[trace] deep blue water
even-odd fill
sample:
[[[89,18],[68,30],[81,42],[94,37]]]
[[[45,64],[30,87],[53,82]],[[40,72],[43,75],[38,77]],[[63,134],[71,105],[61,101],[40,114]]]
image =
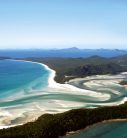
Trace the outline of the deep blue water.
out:
[[[28,62],[19,61],[9,60],[0,60],[0,98],[2,98],[6,96],[9,96],[13,94],[13,92],[15,92],[17,93],[21,91],[25,91],[26,93],[30,91],[37,90],[44,88],[48,85],[48,81],[49,71],[47,71],[44,67],[39,64]]]

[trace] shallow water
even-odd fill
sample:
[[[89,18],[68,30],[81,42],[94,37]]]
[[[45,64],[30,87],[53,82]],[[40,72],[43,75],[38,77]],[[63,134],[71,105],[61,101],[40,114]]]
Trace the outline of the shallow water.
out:
[[[87,129],[79,131],[64,137],[65,138],[127,138],[127,121],[117,121],[119,122],[115,121],[117,122],[110,122],[104,123],[100,123]]]
[[[0,128],[8,126],[21,124],[35,119],[41,115],[45,113],[55,113],[67,111],[67,110],[77,108],[85,108],[83,107],[92,108],[102,106],[108,106],[123,103],[127,95],[127,90],[125,87],[118,84],[119,81],[127,78],[126,74],[122,75],[118,75],[112,76],[108,75],[102,76],[95,76],[87,77],[82,80],[81,79],[77,80],[73,80],[67,84],[59,84],[55,83],[51,86],[48,84],[53,82],[53,80],[49,82],[49,77],[51,78],[52,72],[44,66],[40,64],[36,63],[20,61],[8,60],[1,60],[0,63]]]
[[[27,98],[25,97],[30,97],[28,96],[35,94],[38,90],[38,94],[40,90],[45,89],[48,85],[49,71],[47,70],[41,65],[30,62],[19,61],[11,60],[0,60],[0,124],[5,125],[7,124],[11,124],[11,122],[5,121],[9,119],[7,118],[10,117],[14,114],[11,114],[12,108],[17,108],[18,105],[22,105],[22,108],[24,104],[27,103]],[[24,102],[23,99],[26,99]],[[17,114],[19,113],[21,112],[17,112]]]

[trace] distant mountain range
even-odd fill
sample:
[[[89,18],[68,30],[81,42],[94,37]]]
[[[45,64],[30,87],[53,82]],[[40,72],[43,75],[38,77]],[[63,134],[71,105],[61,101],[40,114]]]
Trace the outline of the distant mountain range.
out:
[[[71,47],[73,48],[59,49],[51,49],[47,50],[43,49],[33,49],[15,50],[17,49],[13,50],[0,50],[0,57],[22,58],[31,57],[70,57],[74,58],[85,57],[98,56],[105,57],[109,58],[107,57],[114,57],[122,55],[126,55],[127,54],[127,50],[111,49],[79,49],[75,47]]]

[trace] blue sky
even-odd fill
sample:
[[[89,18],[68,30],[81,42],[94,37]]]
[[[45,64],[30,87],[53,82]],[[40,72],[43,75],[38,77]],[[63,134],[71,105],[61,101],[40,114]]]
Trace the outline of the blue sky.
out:
[[[0,0],[0,48],[56,48],[71,47],[75,46],[81,48],[113,48],[126,49],[127,45],[127,0]]]

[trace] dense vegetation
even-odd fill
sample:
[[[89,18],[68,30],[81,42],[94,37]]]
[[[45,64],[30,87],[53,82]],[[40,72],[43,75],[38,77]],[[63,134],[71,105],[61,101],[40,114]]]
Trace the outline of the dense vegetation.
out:
[[[25,60],[29,60],[43,63],[47,65],[51,68],[55,70],[56,71],[56,75],[55,80],[60,83],[64,83],[64,82],[69,80],[73,78],[80,77],[84,77],[90,75],[112,74],[116,74],[118,73],[127,71],[127,56],[121,56],[113,58],[105,58],[97,56],[91,56],[93,57],[85,58],[28,58]]]
[[[127,85],[127,80],[124,80],[119,83],[122,85]]]
[[[110,63],[108,64],[93,65],[88,65],[90,64],[82,66],[72,70],[71,72],[71,70],[67,72],[67,75],[72,75],[82,77],[92,75],[101,74],[99,75],[104,74],[116,74],[121,72],[124,71],[124,68],[119,65],[115,64],[112,63],[111,65]]]
[[[58,114],[47,114],[43,115],[36,120],[35,122],[28,123],[24,125],[6,129],[0,130],[0,138],[57,138],[62,135],[66,134],[67,133],[65,132],[78,130],[95,123],[100,122],[104,120],[115,119],[119,118],[120,119],[127,118],[127,103],[119,106],[109,107],[104,107],[93,109],[77,109],[69,111],[64,113]],[[78,77],[83,77],[88,75],[105,74],[109,73],[111,74],[115,74],[120,72],[127,71],[127,57],[121,56],[122,57],[112,58],[103,58],[96,56],[88,58],[27,58],[26,60],[34,61],[43,63],[48,65],[48,66],[56,71],[56,75],[55,80],[58,82],[64,83],[66,81],[71,78]],[[65,76],[72,76],[66,78]]]
[[[127,70],[127,55],[122,55],[124,56],[120,56],[111,58],[106,58],[97,56],[93,56],[88,58],[61,58],[57,57],[53,58],[41,58],[43,57],[38,58],[32,57],[34,58],[25,58],[25,60],[33,61],[43,63],[47,65],[51,68],[56,71],[56,75],[55,80],[60,83],[64,83],[69,80],[73,78],[79,77],[83,77],[92,75],[115,74],[122,72],[126,72]],[[4,59],[4,57],[1,57],[0,59]]]
[[[47,114],[43,115],[40,117],[34,122],[28,123],[24,125],[16,127],[0,130],[0,138],[57,138],[62,135],[63,135],[67,134],[65,133],[71,131],[75,131],[86,127],[95,123],[100,122],[104,120],[115,119],[123,119],[127,118],[127,103],[124,104],[119,106],[109,107],[104,107],[93,109],[77,109],[69,111],[63,113],[55,114]]]

